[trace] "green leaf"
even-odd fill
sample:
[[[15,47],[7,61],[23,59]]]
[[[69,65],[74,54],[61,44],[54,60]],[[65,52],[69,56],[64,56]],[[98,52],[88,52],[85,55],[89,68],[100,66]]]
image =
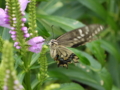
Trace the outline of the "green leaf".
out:
[[[38,79],[34,79],[31,84],[32,90],[35,90],[35,88],[38,84],[39,83]]]
[[[0,31],[2,34],[1,35],[4,40],[9,40],[10,38],[9,29],[8,28],[4,28],[4,29]]]
[[[80,58],[80,62],[81,62],[86,65],[91,65],[89,66],[92,70],[96,71],[100,71],[101,69],[101,65],[90,55],[86,53],[81,51],[74,48],[68,48],[71,50]]]
[[[99,18],[100,17],[110,25],[113,29],[117,30],[117,26],[113,18],[114,17],[111,17],[103,7],[99,2],[98,0],[77,0],[89,9],[96,13],[98,16],[99,14]]]
[[[57,89],[52,89],[55,90],[85,90],[83,87],[75,83],[64,83],[66,84],[61,84],[59,88]]]
[[[37,61],[40,56],[39,52],[38,54],[34,53],[32,56],[31,63],[30,61],[30,66],[31,66]]]
[[[63,31],[58,27],[54,25],[50,22],[46,21],[48,20],[43,19],[39,19],[39,22],[43,25],[46,30],[50,32],[50,37],[53,38],[54,38],[57,36],[61,35],[62,33],[63,35]],[[54,37],[52,36],[54,36],[54,35],[56,36]],[[54,34],[54,33],[55,33],[55,34]]]
[[[86,45],[95,56],[99,62],[100,62],[103,67],[105,63],[105,53],[103,49],[101,48],[101,44],[99,40],[95,41],[94,41],[90,43],[87,43]]]
[[[5,8],[5,1],[3,0],[0,1],[0,7],[4,9]],[[4,7],[4,8],[3,7]]]
[[[100,69],[102,70],[98,72],[99,71],[94,71],[89,67],[85,66],[84,68],[79,62],[79,64],[75,66],[73,65],[69,65],[68,69],[62,68],[63,67],[57,68],[53,67],[53,65],[52,68],[54,68],[54,72],[55,71],[59,72],[58,71],[65,74],[73,80],[79,82],[90,86],[96,89],[97,90],[111,90],[112,86],[112,79],[110,75],[106,69],[104,68]]]
[[[51,78],[55,80],[56,82],[59,78],[59,82],[63,83],[64,82],[70,82],[71,81],[70,78],[65,75],[65,74],[58,71],[50,71],[48,74],[50,77]]]
[[[42,24],[41,22],[37,20],[37,25],[38,23],[37,27],[38,25],[37,29],[38,27],[38,34],[41,36],[45,37],[49,37],[50,35],[46,29]]]
[[[100,17],[105,19],[106,17],[105,18],[106,14],[105,10],[102,6],[98,1],[99,0],[83,0],[85,1],[81,0],[77,0],[82,4],[96,13],[100,16],[102,16]]]
[[[73,29],[79,28],[85,25],[80,22],[76,20],[68,18],[56,16],[44,15],[39,15],[38,18],[47,20],[48,22],[52,24],[60,27],[66,30],[67,31],[69,31]]]
[[[25,72],[23,71],[21,72],[19,72],[18,76],[17,76],[20,82],[20,83],[24,83],[23,82],[25,76]]]
[[[113,86],[112,90],[119,90],[119,88],[115,86]]]
[[[81,63],[82,62],[83,64],[90,65],[90,63],[88,59],[86,57],[82,56],[79,50],[72,48],[68,48],[72,51],[79,57]]]
[[[112,83],[113,85],[111,75],[109,74],[105,68],[104,68],[99,72],[98,73],[99,77],[100,75],[101,81],[100,82],[101,86],[105,88],[105,90],[111,90],[112,88]],[[109,81],[109,82],[108,83],[108,81]]]
[[[102,45],[102,49],[103,48],[116,58],[116,61],[117,59],[119,63],[120,61],[120,52],[117,51],[119,50],[116,50],[115,46],[113,44],[103,40],[101,40]]]
[[[114,83],[114,85],[115,85],[120,88],[120,63],[118,63],[118,61],[113,57],[114,56],[110,54],[108,57],[107,67],[109,72],[110,72],[111,75],[113,79]]]
[[[40,13],[43,11],[49,14],[53,13],[54,12],[60,8],[61,6],[62,8],[62,4],[61,0],[49,0],[46,2],[39,3],[41,4],[38,6]],[[41,12],[41,10],[42,10],[42,11]]]
[[[63,4],[63,6],[58,10],[51,14],[54,15],[61,16],[71,18],[77,19],[78,18],[84,14],[87,8],[86,8],[77,1],[76,2],[72,0],[68,2],[64,1],[62,2]],[[80,10],[80,11],[79,12],[79,10]]]

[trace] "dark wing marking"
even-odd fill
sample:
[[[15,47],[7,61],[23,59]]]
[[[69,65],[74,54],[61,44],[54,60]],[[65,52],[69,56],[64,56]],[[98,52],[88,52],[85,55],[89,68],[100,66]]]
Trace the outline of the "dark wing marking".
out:
[[[57,54],[55,58],[54,57],[55,62],[56,60],[59,68],[59,66],[68,67],[68,64],[71,63],[78,63],[78,59],[79,59],[72,51],[63,46],[59,46],[61,47],[57,48],[56,52],[57,50],[56,54],[57,52]]]

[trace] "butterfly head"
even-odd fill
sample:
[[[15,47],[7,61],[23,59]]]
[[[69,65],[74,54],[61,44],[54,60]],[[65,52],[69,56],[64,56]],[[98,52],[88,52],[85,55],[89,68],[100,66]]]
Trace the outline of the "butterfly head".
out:
[[[58,44],[57,40],[53,39],[49,41],[51,42],[48,43],[48,45],[53,46],[57,46]]]

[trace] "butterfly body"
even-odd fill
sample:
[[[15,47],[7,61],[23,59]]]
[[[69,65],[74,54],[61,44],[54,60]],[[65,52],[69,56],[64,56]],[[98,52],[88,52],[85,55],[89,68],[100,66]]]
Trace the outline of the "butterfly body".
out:
[[[55,61],[57,61],[58,66],[62,66],[67,67],[68,63],[73,63],[71,62],[77,63],[78,61],[78,57],[71,51],[64,46],[59,44],[57,41],[58,40],[53,39],[49,42],[50,48],[50,52],[52,59],[53,57]]]
[[[71,63],[78,63],[79,58],[70,50],[65,47],[76,47],[81,45],[85,45],[84,44],[93,40],[93,36],[94,36],[100,32],[102,29],[103,31],[103,26],[96,24],[92,24],[94,25],[91,25],[80,28],[73,30],[62,35],[56,39],[52,39],[49,43],[50,47],[50,54],[53,59],[54,57],[55,62],[56,60],[59,67],[60,66],[68,67],[68,64]]]

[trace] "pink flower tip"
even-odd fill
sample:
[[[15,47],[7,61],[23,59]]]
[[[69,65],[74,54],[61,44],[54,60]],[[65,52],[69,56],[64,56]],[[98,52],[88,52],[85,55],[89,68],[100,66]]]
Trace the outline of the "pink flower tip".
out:
[[[21,30],[25,31],[29,29],[27,27],[23,27],[22,26]]]
[[[14,31],[10,30],[9,33],[15,35],[16,33],[16,31]]]
[[[12,20],[16,20],[16,18],[12,18]]]
[[[11,30],[15,30],[15,28],[13,27],[11,27]]]
[[[20,81],[16,80],[15,79],[14,84],[19,84],[19,82]]]
[[[5,86],[4,85],[3,90],[8,90],[8,88],[9,87]]]
[[[30,37],[30,34],[29,33],[25,33],[24,37],[26,38]]]
[[[26,18],[22,18],[22,22],[26,22],[28,20]]]
[[[11,35],[11,38],[16,38],[16,35]]]
[[[16,47],[19,43],[20,42],[14,42],[14,47]]]
[[[20,46],[16,46],[16,49],[20,49],[21,47]]]
[[[26,34],[29,32],[27,30],[22,32],[24,32]],[[29,36],[30,36],[30,35],[29,34]]]

